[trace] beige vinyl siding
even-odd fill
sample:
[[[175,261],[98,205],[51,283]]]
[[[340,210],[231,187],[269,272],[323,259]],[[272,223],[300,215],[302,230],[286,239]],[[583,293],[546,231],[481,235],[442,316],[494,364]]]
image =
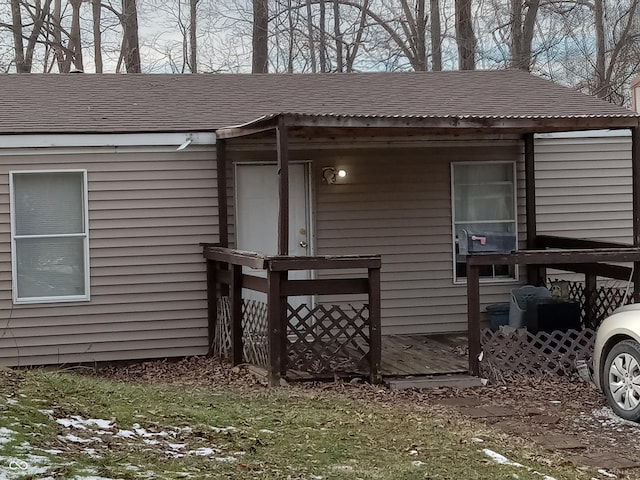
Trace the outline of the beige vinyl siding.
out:
[[[199,242],[218,242],[215,147],[192,146],[180,153],[173,147],[139,147],[24,150],[25,154],[1,154],[0,189],[0,365],[50,364],[123,360],[204,354],[207,350],[207,314],[205,266]],[[8,172],[12,170],[68,169],[87,168],[88,182],[91,301],[12,306]]]
[[[439,142],[410,142],[361,141],[338,143],[333,141],[330,148],[315,149],[301,144],[293,145],[290,151],[294,160],[312,160],[314,191],[315,253],[321,255],[366,254],[382,254],[382,322],[384,334],[410,334],[466,331],[466,285],[453,285],[450,162],[471,161],[517,161],[518,189],[518,220],[521,242],[525,237],[523,164],[521,143],[516,141],[468,142],[447,142],[447,146],[438,146]],[[508,281],[497,284],[486,284],[481,287],[483,305],[507,300],[510,289],[520,282]],[[258,148],[253,152],[246,148],[231,155],[234,161],[259,161],[276,160],[274,155]],[[326,165],[347,170],[347,176],[341,184],[328,185],[322,181],[322,169]],[[354,271],[317,272],[318,278],[354,276]],[[323,297],[318,300],[325,303],[365,300],[353,297]]]
[[[591,132],[556,135],[538,135],[535,141],[536,175],[536,191],[538,222],[538,233],[581,238],[632,243],[632,188],[631,165],[631,139],[628,131],[609,132]]]

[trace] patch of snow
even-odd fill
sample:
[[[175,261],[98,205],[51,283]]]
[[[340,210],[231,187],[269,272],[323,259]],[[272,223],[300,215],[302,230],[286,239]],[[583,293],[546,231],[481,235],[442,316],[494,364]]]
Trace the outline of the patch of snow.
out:
[[[57,455],[63,453],[63,451],[62,450],[52,449],[48,449],[46,450],[41,450],[45,453],[52,455]]]
[[[56,419],[56,423],[57,423],[66,427],[69,428],[87,429],[87,427],[97,427],[101,430],[109,429],[113,428],[113,424],[111,421],[100,419],[91,419],[93,418],[85,419],[79,415],[75,415],[68,418],[64,418]]]
[[[10,405],[14,405],[18,403],[18,401],[16,399],[7,397],[6,399],[6,403]]]
[[[348,465],[334,465],[330,467],[334,470],[340,470],[349,471],[353,470],[353,467]]]
[[[171,443],[167,443],[168,446],[173,450],[178,450],[182,449],[186,447],[186,444]]]
[[[58,436],[60,439],[69,441],[75,443],[90,443],[94,440],[90,439],[87,439],[81,438],[71,434],[68,434],[64,436]]]
[[[203,456],[207,456],[219,453],[221,453],[221,450],[215,448],[203,447],[202,447],[195,450],[191,450],[187,452],[190,455]]]
[[[115,479],[104,477],[91,475],[89,476],[80,476],[76,476],[71,478],[70,480],[124,480],[122,479]]]
[[[152,445],[156,445],[160,443],[159,441],[154,439],[150,439],[144,438],[143,441],[145,444]]]
[[[237,430],[236,427],[231,426],[223,427],[218,427],[212,426],[211,429],[212,430],[216,433],[225,433],[232,432]]]
[[[312,480],[324,480],[324,477],[320,475],[314,475],[312,474],[308,477]]]
[[[483,453],[493,459],[496,463],[504,465],[519,467],[523,467],[523,465],[519,463],[511,461],[502,455],[495,452],[489,449],[482,449]]]
[[[241,456],[246,455],[246,452],[242,451],[236,451],[238,452],[233,452],[232,455],[235,456]]]
[[[0,445],[2,444],[6,444],[14,440],[13,437],[17,432],[14,431],[5,427],[0,427]]]
[[[93,448],[86,448],[82,451],[86,454],[92,458],[100,458],[100,457],[97,453],[97,451]]]
[[[418,455],[418,451],[414,449],[412,450],[410,450],[409,449],[408,454],[412,456],[416,456]]]
[[[4,480],[11,480],[19,478],[28,478],[35,477],[46,473],[49,468],[49,465],[42,465],[42,459],[45,463],[49,461],[48,457],[33,456],[31,458],[23,459],[12,457],[8,457],[0,456],[0,477]]]
[[[260,429],[259,432],[262,433],[273,434],[274,432],[274,431],[267,429]]]
[[[411,462],[413,466],[421,466],[425,464],[424,462],[417,460]]]
[[[493,459],[497,463],[503,465],[511,466],[520,468],[524,468],[528,471],[536,475],[543,477],[543,480],[557,480],[553,477],[551,477],[534,470],[519,463],[510,460],[502,455],[495,452],[489,449],[483,449],[482,451],[488,456]],[[513,478],[518,478],[517,476]]]
[[[238,460],[234,457],[232,456],[228,456],[226,457],[214,457],[214,460],[218,462],[227,463],[234,462]]]
[[[170,434],[164,431],[156,433],[147,431],[147,430],[139,425],[140,424],[135,423],[132,427],[135,433],[140,436],[144,438],[148,438],[160,436],[161,437],[166,437]]]
[[[483,443],[484,441],[483,439],[475,437],[470,438],[471,442],[476,443]]]
[[[54,414],[54,410],[48,409],[40,409],[38,411],[46,415],[48,415],[50,416]]]
[[[121,429],[123,430],[118,430],[118,431],[115,435],[116,437],[129,438],[133,438],[135,437],[135,433],[133,431],[127,430]]]
[[[614,474],[603,469],[599,469],[598,472],[599,474],[609,478],[616,478],[618,477]]]

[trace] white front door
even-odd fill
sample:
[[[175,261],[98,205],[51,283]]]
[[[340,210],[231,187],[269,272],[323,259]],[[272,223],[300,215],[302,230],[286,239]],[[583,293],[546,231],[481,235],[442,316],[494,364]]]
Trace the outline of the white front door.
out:
[[[267,255],[276,255],[278,239],[278,181],[277,166],[272,164],[236,164],[236,209],[236,249],[257,252]],[[296,256],[311,255],[311,236],[309,232],[310,223],[309,184],[308,165],[301,163],[291,163],[289,169],[289,255]],[[308,271],[290,271],[289,279],[310,279]],[[243,291],[243,297],[265,300],[265,296],[256,292]],[[291,303],[295,305],[304,302],[311,305],[311,298],[296,297]],[[248,269],[245,273],[263,276],[265,273]]]

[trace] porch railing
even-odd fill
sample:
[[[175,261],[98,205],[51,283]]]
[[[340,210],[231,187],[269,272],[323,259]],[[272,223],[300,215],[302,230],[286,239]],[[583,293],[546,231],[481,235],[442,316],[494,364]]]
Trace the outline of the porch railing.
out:
[[[594,303],[598,300],[597,293],[597,279],[601,277],[628,281],[633,279],[634,285],[640,284],[638,280],[640,271],[640,247],[617,243],[541,235],[536,237],[536,250],[522,250],[514,253],[502,254],[475,254],[467,256],[467,296],[469,359],[469,370],[475,375],[479,375],[479,356],[481,352],[480,323],[480,267],[484,265],[515,265],[526,266],[528,270],[538,281],[533,283],[542,284],[546,275],[546,269],[550,268],[584,274],[585,278],[584,296],[586,301],[583,307],[586,313],[586,324],[593,323],[600,308]],[[634,268],[615,264],[633,262]],[[638,298],[639,289],[634,289],[634,301]]]
[[[381,343],[380,314],[380,256],[316,256],[310,257],[268,256],[211,245],[204,245],[203,254],[207,262],[207,269],[210,353],[227,354],[235,365],[245,362],[259,365],[267,370],[270,384],[278,384],[281,377],[292,371],[300,371],[312,376],[321,376],[342,371],[366,373],[374,383],[380,381]],[[365,270],[366,274],[351,278],[289,279],[289,272],[298,270],[317,271],[347,269]],[[329,304],[318,301],[309,303],[289,301],[294,297],[314,297],[324,295],[350,296],[367,295],[366,303],[355,305],[342,301]],[[243,296],[243,290],[261,293],[264,300]],[[244,267],[264,272],[264,277],[242,272]]]

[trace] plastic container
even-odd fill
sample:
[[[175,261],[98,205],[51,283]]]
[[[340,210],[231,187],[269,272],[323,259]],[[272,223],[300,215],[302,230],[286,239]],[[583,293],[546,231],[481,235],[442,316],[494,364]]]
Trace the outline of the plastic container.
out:
[[[509,315],[509,325],[514,328],[523,328],[527,326],[527,315],[536,315],[537,303],[542,299],[551,299],[551,293],[547,288],[528,285],[522,287],[511,290],[511,299]]]
[[[506,302],[501,303],[497,303],[489,305],[485,308],[489,316],[491,330],[495,331],[499,330],[500,326],[505,326],[509,324],[510,303]]]

